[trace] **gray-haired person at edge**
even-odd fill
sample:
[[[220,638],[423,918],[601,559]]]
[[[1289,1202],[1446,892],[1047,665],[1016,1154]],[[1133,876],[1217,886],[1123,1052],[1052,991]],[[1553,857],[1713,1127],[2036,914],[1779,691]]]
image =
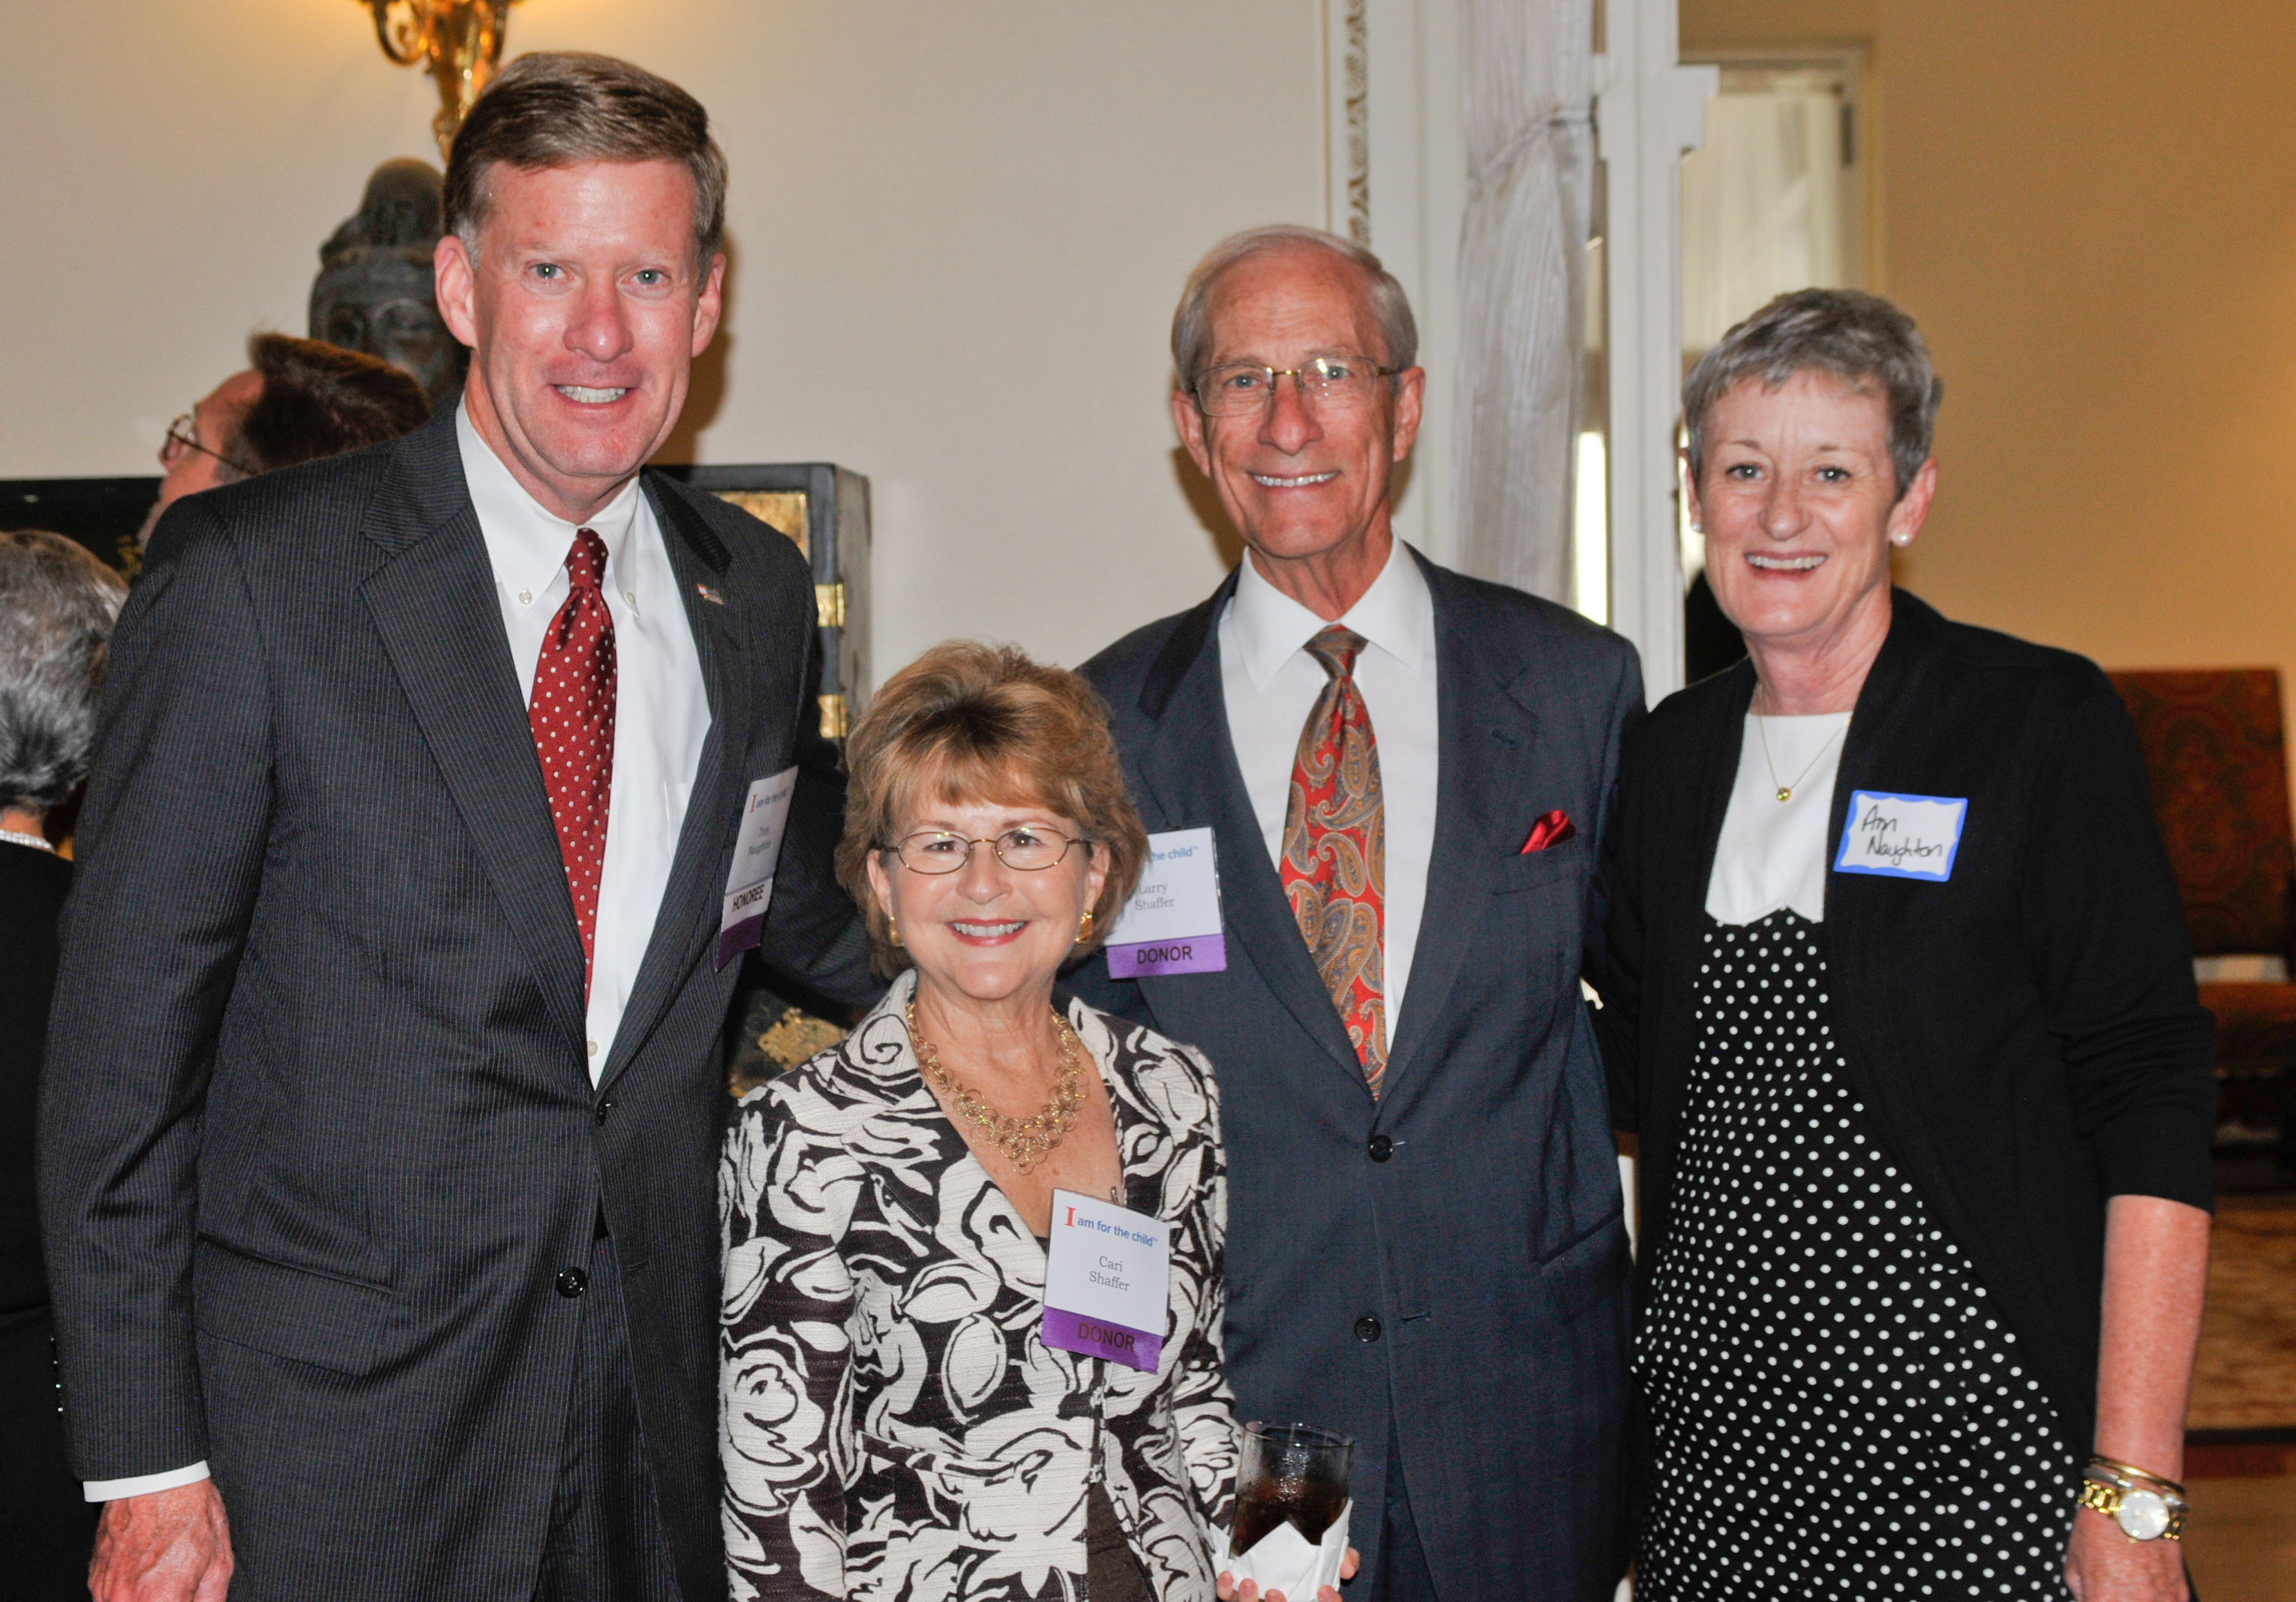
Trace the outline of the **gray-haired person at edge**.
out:
[[[58,966],[57,921],[74,870],[57,849],[86,772],[111,632],[127,592],[124,580],[79,545],[54,533],[0,532],[0,1574],[18,1602],[66,1602],[87,1597],[86,1573],[96,1519],[69,1466],[58,1407],[53,1322],[35,1202],[34,1115],[49,1011]]]
[[[726,1594],[718,1461],[718,1160],[726,1115],[721,1034],[744,942],[780,973],[856,1006],[874,998],[863,927],[830,862],[843,801],[807,682],[816,617],[810,577],[790,541],[726,503],[640,468],[671,430],[719,315],[726,168],[702,108],[675,85],[608,57],[543,54],[508,66],[477,101],[452,152],[437,268],[441,309],[473,358],[460,404],[394,442],[184,496],[163,517],[114,642],[43,1083],[41,1191],[73,1467],[103,1509],[90,1583],[97,1602],[511,1599],[705,1602]],[[723,916],[744,813],[775,795],[798,772],[763,923]]]
[[[1393,475],[1414,445],[1426,381],[1404,291],[1367,250],[1324,233],[1270,227],[1224,241],[1190,274],[1173,323],[1175,426],[1249,549],[1242,563],[1204,603],[1124,638],[1082,668],[1106,699],[1135,803],[1151,833],[1209,829],[1216,845],[1225,967],[1184,973],[1085,965],[1073,982],[1093,1005],[1201,1049],[1218,1074],[1229,1176],[1227,1368],[1242,1418],[1306,1421],[1354,1436],[1352,1530],[1365,1568],[1349,1592],[1397,1602],[1610,1598],[1622,1567],[1616,1470],[1625,1405],[1627,1234],[1603,1084],[1580,977],[1602,980],[1600,879],[1620,739],[1642,712],[1641,671],[1630,645],[1558,605],[1445,569],[1403,544],[1391,529]]]
[[[1784,1594],[1853,1601],[1923,1596],[2171,1602],[2187,1594],[2181,1545],[2183,1419],[2204,1287],[2212,1190],[2211,1019],[2197,1004],[2187,939],[2132,727],[2110,682],[2086,658],[1952,622],[1891,584],[1890,553],[1918,536],[1939,482],[1930,444],[1941,389],[1913,321],[1887,301],[1848,290],[1807,290],[1780,298],[1726,335],[1686,381],[1690,503],[1719,606],[1743,634],[1747,659],[1663,702],[1629,739],[1622,773],[1601,1032],[1619,1127],[1639,1134],[1636,1465],[1637,1602]]]

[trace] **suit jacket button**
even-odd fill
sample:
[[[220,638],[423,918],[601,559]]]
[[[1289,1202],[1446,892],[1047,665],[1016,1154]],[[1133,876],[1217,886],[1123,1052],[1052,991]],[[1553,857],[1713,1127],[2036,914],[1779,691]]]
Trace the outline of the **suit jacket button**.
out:
[[[1358,1341],[1367,1344],[1379,1341],[1382,1330],[1376,1318],[1367,1315],[1358,1319],[1353,1326],[1353,1333]]]
[[[594,1121],[600,1127],[606,1124],[616,1104],[610,1097],[598,1103],[594,1109]]]
[[[578,1267],[568,1267],[560,1273],[556,1280],[556,1289],[562,1297],[571,1299],[579,1297],[586,1293],[587,1283],[586,1272]]]
[[[1367,1149],[1370,1159],[1376,1163],[1385,1163],[1390,1159],[1394,1146],[1390,1138],[1382,1133],[1373,1135],[1368,1143]]]

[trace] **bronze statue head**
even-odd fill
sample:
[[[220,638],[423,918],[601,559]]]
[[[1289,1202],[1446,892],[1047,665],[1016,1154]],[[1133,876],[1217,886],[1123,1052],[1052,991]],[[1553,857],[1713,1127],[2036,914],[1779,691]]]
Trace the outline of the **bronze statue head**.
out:
[[[421,384],[433,412],[453,404],[460,390],[468,355],[444,324],[436,306],[432,257],[442,229],[441,174],[428,162],[398,159],[377,167],[367,184],[359,210],[339,227],[320,251],[322,268],[313,285],[309,311],[310,338],[374,355],[410,373]]]

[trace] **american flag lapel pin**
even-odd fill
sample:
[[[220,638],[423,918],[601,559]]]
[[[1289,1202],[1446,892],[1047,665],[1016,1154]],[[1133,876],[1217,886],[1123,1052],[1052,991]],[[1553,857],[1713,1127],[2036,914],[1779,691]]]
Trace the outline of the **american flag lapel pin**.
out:
[[[722,607],[726,604],[724,598],[720,593],[705,583],[697,583],[696,586],[697,593],[702,600]]]

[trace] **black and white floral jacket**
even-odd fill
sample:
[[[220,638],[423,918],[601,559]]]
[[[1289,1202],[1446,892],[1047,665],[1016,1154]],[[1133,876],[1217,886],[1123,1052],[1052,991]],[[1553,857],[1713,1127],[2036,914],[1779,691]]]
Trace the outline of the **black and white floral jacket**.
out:
[[[1045,1251],[948,1122],[922,1080],[904,1018],[914,975],[906,975],[848,1040],[744,1098],[727,1138],[719,1176],[725,1281],[721,1336],[723,1509],[732,1598],[957,1599],[1086,1597],[1086,1490],[1101,1478],[1131,1547],[1160,1602],[1210,1602],[1229,1522],[1237,1451],[1231,1396],[1220,1369],[1226,1185],[1216,1086],[1202,1054],[1074,1001],[1069,1021],[1100,1068],[1114,1113],[1128,1206],[1173,1223],[1168,1319],[1159,1369],[1149,1374],[1041,1344]]]

